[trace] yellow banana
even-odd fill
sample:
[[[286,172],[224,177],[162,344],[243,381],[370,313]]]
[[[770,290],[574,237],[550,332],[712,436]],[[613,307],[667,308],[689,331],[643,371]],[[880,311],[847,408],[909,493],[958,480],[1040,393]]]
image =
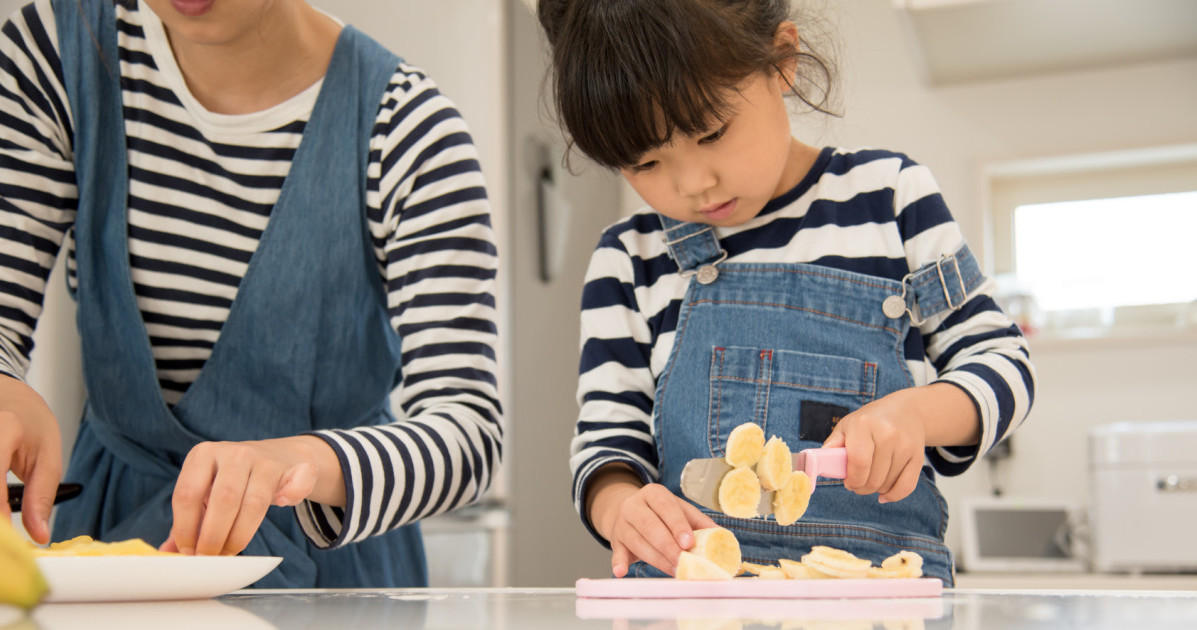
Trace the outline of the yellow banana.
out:
[[[8,519],[0,519],[0,604],[9,604],[25,609],[31,609],[39,603],[48,590],[48,586],[36,562],[31,544],[18,534]]]

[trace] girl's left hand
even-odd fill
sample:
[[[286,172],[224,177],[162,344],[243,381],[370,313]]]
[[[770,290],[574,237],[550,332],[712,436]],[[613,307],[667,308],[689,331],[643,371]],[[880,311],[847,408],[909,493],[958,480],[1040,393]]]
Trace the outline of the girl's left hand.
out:
[[[916,487],[923,464],[926,443],[924,423],[919,411],[920,402],[918,388],[898,391],[867,404],[842,418],[824,443],[823,447],[845,447],[847,451],[847,474],[844,480],[844,487],[862,495],[878,493],[881,503],[898,501],[909,495]]]
[[[293,506],[317,493],[332,493],[325,502],[336,504],[336,489],[340,489],[340,504],[344,504],[343,482],[335,454],[323,441],[312,435],[247,442],[205,442],[194,447],[185,459],[172,496],[173,524],[170,536],[160,549],[198,555],[236,555],[245,549],[258,529],[271,505]],[[329,455],[336,475],[327,469]]]

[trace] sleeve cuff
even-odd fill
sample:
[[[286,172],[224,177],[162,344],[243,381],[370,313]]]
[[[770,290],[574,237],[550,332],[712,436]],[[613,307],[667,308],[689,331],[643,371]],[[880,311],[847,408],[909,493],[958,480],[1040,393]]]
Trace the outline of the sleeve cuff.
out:
[[[305,500],[295,507],[295,513],[298,523],[310,541],[317,547],[323,549],[338,548],[357,540],[360,534],[346,525],[363,522],[357,512],[360,502],[355,494],[350,471],[355,470],[344,444],[331,432],[315,432],[304,433],[323,439],[332,448],[337,455],[344,477],[346,506],[341,508]]]

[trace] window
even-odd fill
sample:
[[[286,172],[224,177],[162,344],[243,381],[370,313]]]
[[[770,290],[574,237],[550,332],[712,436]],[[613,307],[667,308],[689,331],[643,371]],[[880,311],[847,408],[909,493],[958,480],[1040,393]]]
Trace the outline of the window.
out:
[[[994,166],[988,171],[990,263],[1002,286],[999,300],[1030,335],[1039,331],[1098,334],[1148,328],[1159,331],[1197,327],[1197,145],[1152,150],[1032,161]]]

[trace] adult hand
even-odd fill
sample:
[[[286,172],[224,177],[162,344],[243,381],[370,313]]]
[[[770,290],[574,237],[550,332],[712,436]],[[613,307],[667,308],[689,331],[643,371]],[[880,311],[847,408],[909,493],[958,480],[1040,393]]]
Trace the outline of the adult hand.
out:
[[[170,536],[161,548],[166,551],[203,555],[235,555],[245,549],[258,529],[271,505],[292,506],[306,499],[344,506],[345,496],[340,466],[334,451],[322,440],[313,436],[297,436],[262,441],[240,442],[205,442],[194,447],[185,459],[172,496],[173,524]]]
[[[22,503],[22,522],[27,532],[36,543],[48,544],[50,536],[48,521],[50,516],[57,487],[63,471],[60,430],[54,415],[41,397],[24,382],[0,374],[0,470],[13,472],[25,485]],[[6,483],[0,489],[0,517],[10,518]]]

